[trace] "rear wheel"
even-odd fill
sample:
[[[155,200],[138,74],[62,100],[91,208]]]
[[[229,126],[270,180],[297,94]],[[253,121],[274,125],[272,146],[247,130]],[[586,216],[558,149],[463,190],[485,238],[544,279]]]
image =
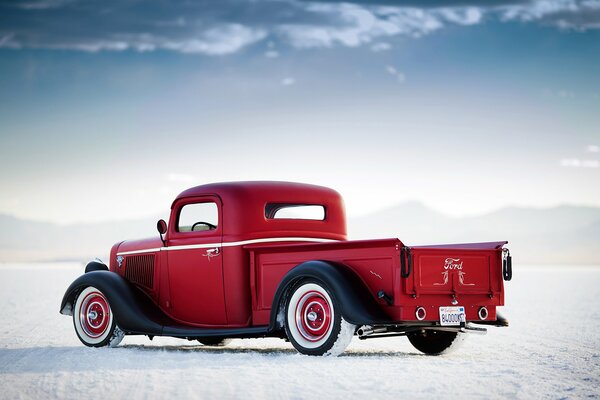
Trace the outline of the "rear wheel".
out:
[[[437,355],[450,352],[456,349],[464,339],[464,335],[460,334],[457,332],[430,330],[423,330],[421,331],[408,333],[407,336],[411,344],[418,350],[426,354],[433,355]]]
[[[285,328],[287,336],[294,347],[302,354],[319,356],[324,355],[339,355],[344,351],[351,341],[355,331],[356,326],[349,323],[343,319],[340,308],[333,292],[330,291],[324,283],[314,280],[307,280],[301,282],[291,290],[286,304],[285,315]]]
[[[206,346],[216,346],[221,347],[225,346],[231,342],[231,339],[228,339],[220,337],[203,337],[198,339],[199,340],[197,341]]]
[[[76,333],[81,342],[87,346],[96,347],[110,346],[113,347],[118,345],[124,337],[124,333],[118,328],[108,301],[102,292],[95,287],[89,286],[84,289],[77,297],[73,313],[73,320]]]

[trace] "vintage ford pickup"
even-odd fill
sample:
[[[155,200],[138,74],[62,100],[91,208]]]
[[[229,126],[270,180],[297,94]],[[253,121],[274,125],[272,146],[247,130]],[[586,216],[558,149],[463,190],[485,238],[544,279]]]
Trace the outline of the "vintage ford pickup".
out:
[[[157,225],[159,233],[155,238],[119,242],[112,247],[108,267],[98,260],[88,263],[84,274],[74,281],[66,291],[60,307],[60,313],[72,316],[77,337],[87,346],[116,346],[125,335],[168,336],[196,340],[205,345],[221,345],[229,338],[278,337],[288,339],[299,352],[310,355],[341,354],[355,335],[361,339],[405,335],[417,349],[427,354],[439,354],[451,348],[467,333],[486,333],[484,325],[507,326],[506,320],[497,314],[496,308],[504,304],[503,280],[511,280],[512,262],[504,242],[409,247],[397,239],[347,241],[345,214],[342,198],[336,191],[314,185],[280,182],[232,182],[198,186],[184,191],[172,203],[169,225],[161,219]]]

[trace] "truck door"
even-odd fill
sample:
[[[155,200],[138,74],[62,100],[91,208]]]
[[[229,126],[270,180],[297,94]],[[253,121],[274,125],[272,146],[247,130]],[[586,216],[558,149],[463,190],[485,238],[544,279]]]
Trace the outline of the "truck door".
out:
[[[171,216],[167,243],[170,296],[170,315],[183,322],[201,325],[227,325],[225,306],[223,280],[223,263],[221,251],[222,233],[221,201],[216,195],[181,199],[174,205]]]

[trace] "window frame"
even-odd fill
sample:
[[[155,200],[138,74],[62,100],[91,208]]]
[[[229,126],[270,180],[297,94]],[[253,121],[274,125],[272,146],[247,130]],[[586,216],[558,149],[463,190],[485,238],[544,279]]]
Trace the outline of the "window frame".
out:
[[[168,230],[169,234],[169,239],[178,239],[196,237],[203,237],[222,236],[222,226],[223,222],[222,213],[222,204],[220,198],[217,196],[203,196],[201,197],[193,197],[180,199],[173,206]],[[217,222],[218,220],[217,228],[212,230],[182,232],[178,230],[181,213],[182,210],[185,206],[199,203],[214,203],[217,208]]]

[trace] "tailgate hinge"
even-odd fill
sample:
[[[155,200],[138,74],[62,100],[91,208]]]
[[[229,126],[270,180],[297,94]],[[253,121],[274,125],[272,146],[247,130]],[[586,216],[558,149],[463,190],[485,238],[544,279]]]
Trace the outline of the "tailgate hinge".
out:
[[[412,264],[412,258],[410,250],[410,247],[406,246],[401,248],[400,256],[401,266],[401,277],[403,278],[407,278],[411,275],[413,265]]]

